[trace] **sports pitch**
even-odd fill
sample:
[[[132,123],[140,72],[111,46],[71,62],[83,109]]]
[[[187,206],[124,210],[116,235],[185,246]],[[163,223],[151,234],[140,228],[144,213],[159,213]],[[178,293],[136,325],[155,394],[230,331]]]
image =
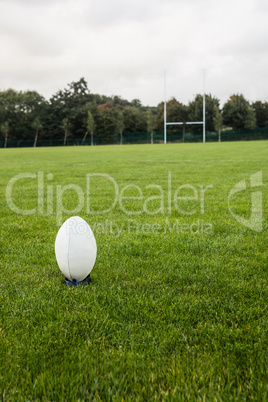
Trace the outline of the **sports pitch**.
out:
[[[254,142],[115,146],[18,149],[0,149],[0,224],[0,393],[3,401],[48,400],[133,400],[137,401],[160,400],[215,400],[219,401],[268,400],[268,267],[267,256],[268,234],[268,141]],[[64,278],[57,265],[54,249],[55,238],[62,223],[72,215],[79,215],[89,223],[95,235],[98,251],[90,285],[71,287],[64,286]]]

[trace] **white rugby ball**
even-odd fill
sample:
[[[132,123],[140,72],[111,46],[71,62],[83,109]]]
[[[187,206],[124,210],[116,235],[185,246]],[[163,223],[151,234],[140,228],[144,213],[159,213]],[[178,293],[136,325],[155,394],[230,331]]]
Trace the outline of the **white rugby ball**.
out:
[[[59,230],[55,242],[55,251],[57,262],[61,271],[65,276],[65,277],[71,281],[75,280],[79,282],[83,281],[89,274],[93,268],[96,260],[97,248],[95,237],[88,223],[80,217],[76,216],[66,220]]]

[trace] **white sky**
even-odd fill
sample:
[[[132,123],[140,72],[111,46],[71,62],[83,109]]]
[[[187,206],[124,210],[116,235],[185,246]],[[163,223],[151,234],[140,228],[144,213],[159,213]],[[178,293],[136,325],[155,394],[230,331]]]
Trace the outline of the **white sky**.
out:
[[[136,98],[140,99],[144,105],[156,105],[164,99],[164,70],[167,77],[167,98],[174,96],[180,101],[186,103],[194,98],[195,93],[203,93],[203,68],[206,72],[205,86],[206,92],[218,97],[223,104],[233,93],[243,93],[248,100],[253,101],[257,100],[268,101],[268,0],[93,0],[0,0],[0,90],[11,88],[18,90],[36,90],[47,98],[61,89],[66,88],[68,83],[84,77],[91,92],[107,95],[118,95],[129,100]]]

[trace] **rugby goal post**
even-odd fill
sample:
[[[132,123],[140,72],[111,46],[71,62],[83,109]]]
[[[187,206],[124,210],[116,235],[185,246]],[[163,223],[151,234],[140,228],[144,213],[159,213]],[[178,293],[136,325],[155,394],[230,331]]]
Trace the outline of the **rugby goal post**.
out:
[[[206,129],[205,108],[205,69],[203,72],[203,85],[204,89],[203,94],[203,121],[189,122],[167,122],[167,111],[166,90],[166,74],[165,72],[164,83],[165,100],[164,103],[164,142],[166,145],[167,141],[167,126],[172,125],[203,125],[203,143],[207,142],[206,141]]]

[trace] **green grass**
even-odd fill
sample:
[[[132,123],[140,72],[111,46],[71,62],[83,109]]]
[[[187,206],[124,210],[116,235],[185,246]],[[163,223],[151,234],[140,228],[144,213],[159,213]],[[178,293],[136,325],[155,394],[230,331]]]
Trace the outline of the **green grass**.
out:
[[[0,392],[3,401],[48,400],[133,400],[137,401],[160,400],[264,401],[268,399],[268,306],[267,264],[268,156],[268,141],[234,143],[50,148],[0,150],[0,309]],[[64,279],[56,263],[54,245],[56,235],[61,223],[71,215],[79,215],[87,221],[94,231],[98,248],[98,254],[90,285],[71,288],[63,285]],[[248,189],[230,199],[230,206],[235,214],[250,219],[251,192],[262,191],[263,227],[259,232],[247,228],[234,219],[228,208],[228,195],[233,186],[245,178]],[[122,200],[108,213],[100,215],[90,213],[85,202],[80,211],[73,211],[79,201],[75,190],[64,191],[64,186],[75,184],[90,202],[90,211],[100,211],[111,206],[114,199],[113,183],[102,177],[92,179],[88,198],[86,194],[86,174],[103,173],[115,178]],[[37,208],[33,215],[23,215],[11,210],[5,197],[7,185],[14,176],[20,173],[39,174],[40,183],[43,176],[44,190],[39,186],[39,210],[37,206],[37,178],[20,179],[13,187],[12,200],[21,210]],[[262,187],[250,189],[250,175],[262,171]],[[193,199],[173,201],[177,187],[189,184],[176,195]],[[122,196],[140,196],[142,191],[143,199],[123,199]],[[201,200],[201,186],[208,187]],[[129,187],[123,191],[124,186],[134,184],[140,188]],[[125,213],[126,208],[132,215]]]

